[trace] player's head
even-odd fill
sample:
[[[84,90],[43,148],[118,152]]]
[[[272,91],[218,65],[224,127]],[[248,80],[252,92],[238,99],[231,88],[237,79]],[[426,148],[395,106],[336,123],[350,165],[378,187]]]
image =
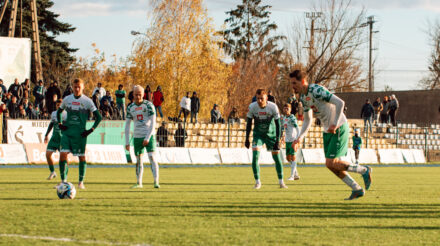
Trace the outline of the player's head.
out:
[[[62,101],[62,99],[58,99],[57,101],[56,99],[56,105],[55,103],[56,106],[57,111],[61,105]]]
[[[291,113],[291,104],[287,103],[286,102],[283,106],[283,113],[286,115],[290,115]]]
[[[290,80],[292,84],[292,89],[293,87],[294,91],[300,93],[304,91],[303,87],[304,88],[306,88],[308,87],[307,76],[306,72],[305,72],[301,70],[294,70],[293,72],[289,74]]]
[[[119,84],[118,89],[121,90],[122,90],[123,86],[123,84]]]
[[[81,96],[83,92],[84,88],[84,81],[81,79],[77,78],[73,80],[72,85],[73,92],[75,96]]]
[[[256,93],[256,97],[258,105],[263,108],[264,107],[267,105],[267,91],[264,89],[257,89]]]
[[[144,88],[142,86],[138,85],[136,85],[135,87],[134,85],[133,92],[134,102],[138,104],[142,102],[143,101],[144,93]]]

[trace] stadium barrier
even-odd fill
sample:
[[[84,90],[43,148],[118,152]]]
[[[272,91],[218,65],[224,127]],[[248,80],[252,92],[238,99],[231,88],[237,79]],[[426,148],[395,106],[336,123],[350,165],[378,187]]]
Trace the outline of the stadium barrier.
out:
[[[157,160],[160,164],[204,164],[215,165],[224,164],[228,165],[233,164],[250,164],[252,159],[252,150],[241,148],[158,148],[155,155]],[[369,164],[375,163],[388,164],[400,164],[427,163],[422,149],[379,149],[378,151],[371,149],[363,149],[360,153],[360,163]],[[45,154],[46,148],[46,144],[0,144],[0,164],[46,164]],[[86,151],[86,158],[88,163],[103,164],[127,164],[126,152],[123,145],[110,145],[88,144]],[[298,151],[297,160],[299,163],[312,164],[325,164],[325,158],[323,149],[302,149]],[[271,152],[262,149],[260,156],[260,164],[273,164]],[[349,149],[348,155],[342,159],[350,161],[354,158],[352,151]],[[77,157],[69,156],[69,162],[78,162]],[[53,155],[56,164],[59,159],[59,152]],[[132,160],[136,160],[132,147],[130,153]],[[284,150],[281,152],[285,163],[287,163]],[[148,157],[144,156],[144,163],[149,164]],[[378,162],[377,155],[379,155],[380,162]]]

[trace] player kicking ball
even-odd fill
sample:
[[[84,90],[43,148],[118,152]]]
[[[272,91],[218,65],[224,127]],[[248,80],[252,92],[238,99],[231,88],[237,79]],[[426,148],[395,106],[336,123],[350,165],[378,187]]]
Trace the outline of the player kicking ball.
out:
[[[47,179],[47,180],[51,180],[57,176],[54,167],[52,158],[52,154],[57,151],[60,151],[61,133],[61,131],[58,126],[57,116],[57,112],[56,110],[51,113],[51,120],[45,135],[44,142],[46,145],[47,143],[46,156],[47,162],[51,173]],[[62,102],[62,99],[58,99],[56,102],[56,109],[58,110]],[[65,121],[67,117],[67,113],[63,111],[62,116],[62,120]],[[48,141],[48,136],[50,132],[53,128],[53,133],[50,139],[50,141]]]
[[[287,188],[283,180],[283,168],[280,153],[279,141],[281,134],[281,127],[279,110],[276,104],[267,100],[267,92],[263,89],[258,89],[256,92],[256,102],[250,104],[248,113],[247,114],[247,119],[246,134],[245,147],[249,149],[250,145],[249,137],[252,127],[252,123],[255,119],[254,125],[252,147],[253,152],[252,161],[252,166],[254,177],[256,181],[254,189],[260,189],[261,187],[259,164],[258,163],[260,153],[260,149],[264,143],[268,151],[272,151],[272,156],[275,162],[275,165],[279,181],[280,188]]]
[[[130,147],[129,143],[130,139],[130,133],[131,121],[134,120],[134,130],[133,134],[134,140],[134,150],[136,157],[136,170],[137,184],[131,187],[134,188],[142,188],[143,168],[143,161],[142,159],[145,148],[147,151],[154,180],[154,188],[160,188],[159,181],[159,167],[154,157],[156,142],[154,134],[156,119],[155,106],[149,101],[143,99],[144,94],[144,90],[140,85],[136,85],[133,90],[134,102],[127,106],[127,110],[125,130],[126,149],[129,151]]]
[[[299,174],[297,170],[296,156],[296,152],[293,145],[293,142],[299,134],[299,130],[296,117],[291,113],[291,104],[287,103],[283,107],[283,112],[284,114],[281,118],[282,127],[282,131],[285,137],[284,139],[286,146],[286,157],[287,161],[291,164],[291,176],[287,179],[291,181],[294,180],[299,180],[300,178]]]
[[[306,134],[312,122],[313,114],[322,122],[324,130],[323,137],[325,157],[326,157],[326,166],[347,185],[352,188],[352,192],[350,196],[347,200],[355,199],[363,196],[365,192],[363,188],[346,172],[353,172],[362,174],[365,185],[365,190],[368,190],[371,184],[371,175],[372,169],[367,166],[356,165],[348,162],[342,161],[339,157],[346,156],[348,149],[349,129],[346,117],[343,113],[344,101],[329,92],[325,87],[315,84],[309,84],[307,81],[307,76],[305,72],[300,70],[295,70],[290,75],[292,85],[293,89],[301,95],[300,99],[303,105],[305,116],[302,128],[298,138],[293,143],[297,149],[298,145]]]
[[[60,170],[60,174],[62,182],[67,182],[68,167],[67,162],[68,153],[71,153],[79,158],[79,180],[78,189],[85,189],[84,183],[84,179],[87,167],[85,153],[87,141],[87,136],[93,132],[99,124],[102,118],[101,115],[95,106],[92,100],[83,94],[84,86],[84,81],[81,79],[75,79],[72,84],[73,94],[66,96],[57,111],[57,118],[59,129],[62,129],[60,159],[59,164]],[[91,111],[95,117],[94,125],[88,130],[86,130],[86,124]],[[65,121],[61,121],[61,117],[64,110],[67,112],[67,117]]]

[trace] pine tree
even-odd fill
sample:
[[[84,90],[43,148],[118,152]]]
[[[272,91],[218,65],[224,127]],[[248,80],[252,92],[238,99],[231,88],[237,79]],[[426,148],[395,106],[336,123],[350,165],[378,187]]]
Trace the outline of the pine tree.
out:
[[[60,16],[59,15],[49,10],[55,3],[51,0],[36,0],[40,39],[41,58],[43,70],[43,77],[47,80],[58,79],[54,72],[57,70],[66,71],[74,60],[72,54],[78,49],[70,48],[68,42],[63,42],[56,40],[56,37],[63,33],[69,33],[77,29],[70,24],[62,22],[56,19]],[[32,38],[32,18],[31,14],[30,1],[23,1],[23,14],[22,33],[23,37]],[[0,36],[8,36],[9,21],[7,21],[11,14],[11,5],[9,2],[3,20],[0,24]],[[15,34],[17,38],[20,34],[20,23],[19,25],[20,6],[17,12],[17,18]],[[32,56],[32,78],[35,78],[34,69],[34,62]],[[0,9],[2,8],[6,1],[2,1],[0,4]]]

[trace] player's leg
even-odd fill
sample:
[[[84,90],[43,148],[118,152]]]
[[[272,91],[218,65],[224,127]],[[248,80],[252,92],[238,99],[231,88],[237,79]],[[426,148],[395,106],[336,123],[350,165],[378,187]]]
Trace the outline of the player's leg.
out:
[[[295,180],[299,179],[299,176],[297,172],[297,165],[295,155],[295,151],[293,147],[292,146],[292,142],[287,142],[286,145],[286,157],[289,162],[291,165],[291,174],[288,180]]]
[[[47,162],[51,173],[50,172],[50,177],[49,175],[48,180],[50,180],[56,177],[57,176],[55,171],[52,158],[52,154],[58,150],[60,150],[60,146],[61,138],[59,135],[52,135],[52,136],[47,146],[46,155]]]
[[[57,176],[55,170],[52,158],[53,150],[47,149],[46,153],[46,157],[50,172],[50,174],[47,180],[51,180]]]
[[[145,139],[141,138],[134,138],[133,141],[134,146],[134,150],[136,157],[136,173],[137,183],[130,188],[142,188],[143,186],[143,170],[144,172],[143,157],[144,150],[143,141]]]
[[[359,164],[359,160],[358,162],[359,158],[359,152],[360,152],[358,148],[355,148],[354,150],[355,154],[355,158],[356,162],[355,164]]]
[[[75,144],[72,144],[74,148],[73,147],[74,151],[71,153],[75,156],[78,156],[79,160],[79,179],[78,188],[81,189],[85,189],[84,180],[86,174],[87,164],[85,156],[86,147],[87,139],[80,136],[74,138]]]
[[[283,177],[283,167],[282,162],[281,155],[279,150],[273,150],[273,147],[275,143],[276,139],[275,137],[271,138],[265,138],[264,141],[265,145],[266,143],[267,150],[272,152],[272,157],[275,163],[275,166],[277,174],[279,181],[280,188],[286,188],[288,187],[284,184]]]
[[[61,145],[59,164],[60,173],[61,181],[63,182],[67,182],[68,168],[67,159],[68,153],[72,152],[71,149],[72,149],[71,144],[71,138],[66,135],[62,135],[61,140],[60,147]]]
[[[146,147],[148,153],[148,157],[150,162],[152,174],[154,179],[154,188],[160,188],[159,181],[159,166],[156,160],[155,154],[156,144],[156,139],[155,135],[152,135],[149,141],[149,143]]]
[[[260,150],[263,143],[263,142],[258,136],[254,136],[253,138],[252,145],[253,154],[252,155],[252,167],[254,178],[256,182],[254,188],[255,189],[259,189],[261,188],[260,173],[260,169],[258,161],[259,161]]]

